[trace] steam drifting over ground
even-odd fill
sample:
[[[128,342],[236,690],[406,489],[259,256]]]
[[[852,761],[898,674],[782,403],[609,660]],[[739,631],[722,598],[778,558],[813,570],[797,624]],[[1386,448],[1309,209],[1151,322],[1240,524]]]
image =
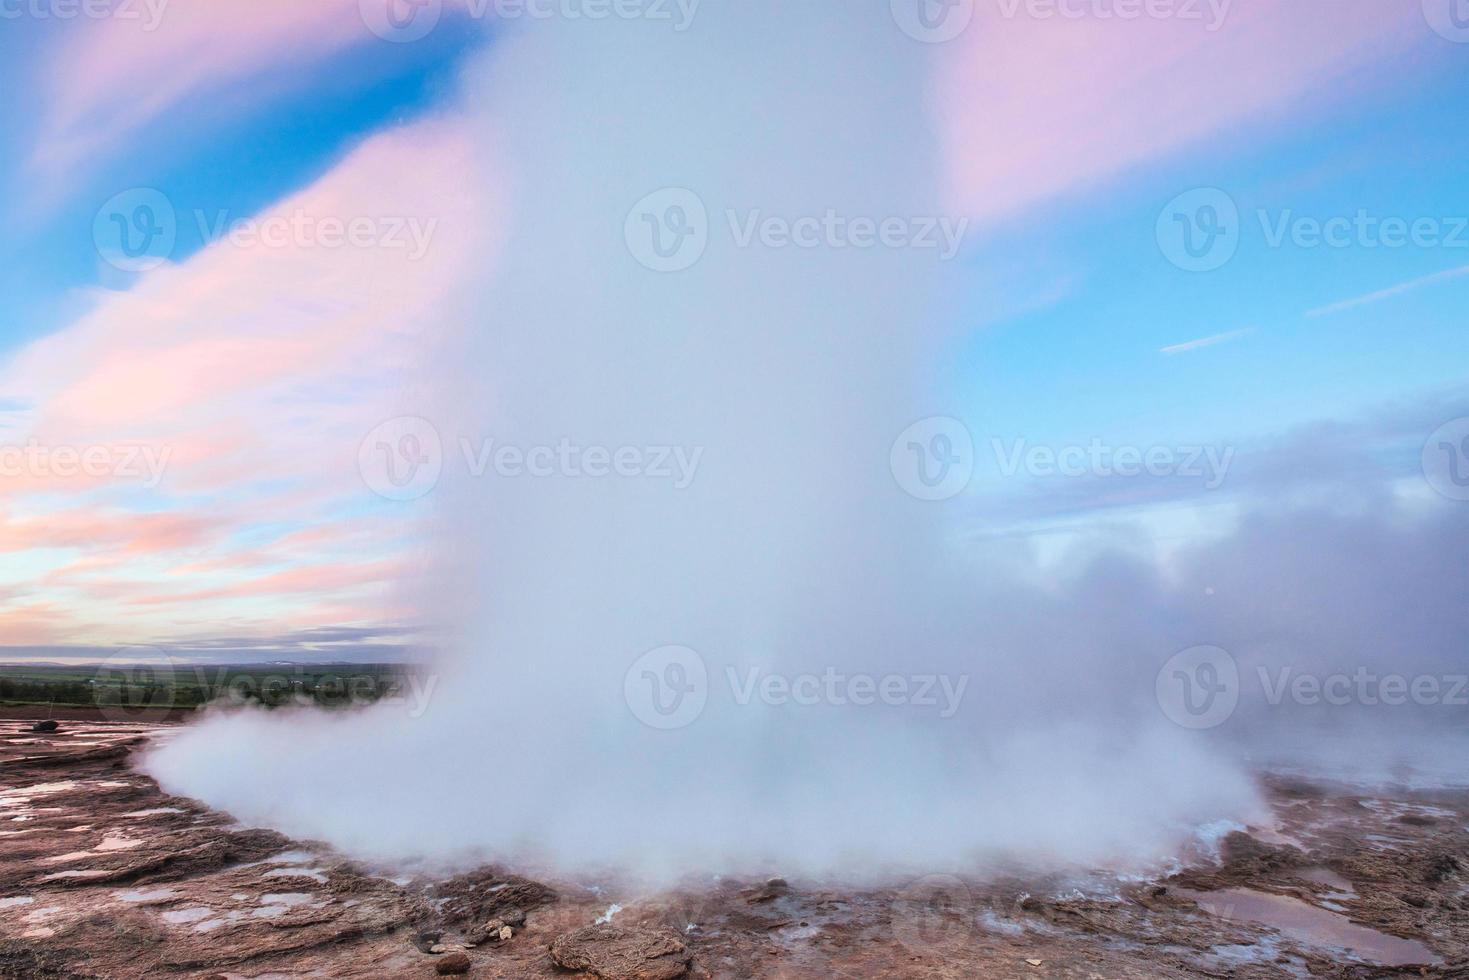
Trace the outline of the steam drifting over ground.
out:
[[[460,298],[467,329],[446,330],[421,401],[404,400],[403,413],[431,419],[451,456],[461,434],[489,432],[508,446],[680,447],[699,461],[690,481],[557,475],[473,479],[448,464],[434,495],[439,524],[429,595],[454,651],[422,717],[384,706],[351,715],[235,713],[212,716],[154,752],[147,765],[164,787],[297,836],[321,838],[364,856],[466,863],[488,857],[653,875],[760,870],[842,876],[944,872],[999,861],[1118,866],[1167,861],[1207,822],[1256,818],[1261,808],[1238,745],[1175,725],[1160,708],[1153,681],[1170,654],[1201,643],[1331,654],[1280,623],[1256,631],[1274,596],[1257,591],[1256,562],[1280,570],[1280,588],[1318,583],[1316,557],[1285,564],[1286,536],[1252,525],[1165,570],[1147,559],[1109,553],[1042,584],[1025,556],[979,560],[957,542],[963,501],[919,501],[893,479],[888,448],[914,420],[953,413],[940,365],[960,325],[945,319],[949,286],[942,249],[744,245],[740,230],[759,217],[899,218],[958,229],[961,216],[947,211],[923,107],[931,52],[879,17],[856,17],[847,4],[754,2],[709,9],[683,34],[644,21],[546,22],[506,38],[465,80],[464,123],[480,142],[483,168],[463,180],[491,185],[508,203],[508,226],[487,231],[489,260]],[[1354,611],[1391,636],[1413,613],[1376,602],[1373,568],[1348,546],[1329,589],[1292,595],[1310,615]],[[1277,518],[1324,541],[1371,539],[1378,519],[1315,513]],[[704,239],[698,260],[676,272],[651,269],[688,227]],[[1402,547],[1431,549],[1444,527],[1426,522]],[[858,675],[892,696],[860,705]],[[1430,574],[1406,552],[1393,565],[1408,578]]]

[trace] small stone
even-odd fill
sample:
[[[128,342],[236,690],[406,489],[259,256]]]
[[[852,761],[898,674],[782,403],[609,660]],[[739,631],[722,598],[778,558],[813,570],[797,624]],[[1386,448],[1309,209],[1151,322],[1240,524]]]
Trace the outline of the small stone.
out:
[[[468,956],[462,952],[454,952],[445,956],[436,963],[435,968],[437,975],[454,975],[467,973],[472,965]]]
[[[1042,959],[1028,958],[1024,961],[1032,967],[1040,967],[1043,963]]]
[[[442,954],[447,951],[447,947],[440,943],[435,943],[429,948],[428,952],[431,954]]]
[[[465,936],[466,941],[472,945],[481,945],[487,943],[499,943],[509,940],[513,935],[513,927],[501,918],[495,918],[490,920],[482,927],[471,929]],[[522,915],[521,922],[525,921]]]

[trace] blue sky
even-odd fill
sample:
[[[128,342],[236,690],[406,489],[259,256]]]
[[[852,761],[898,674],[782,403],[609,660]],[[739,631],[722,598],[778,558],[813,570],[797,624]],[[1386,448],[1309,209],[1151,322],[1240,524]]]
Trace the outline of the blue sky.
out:
[[[1200,35],[1187,25],[993,23],[935,50],[935,90],[956,95],[931,111],[955,211],[972,221],[957,263],[963,301],[953,312],[957,339],[935,388],[970,429],[977,449],[970,514],[984,532],[1043,531],[1048,523],[1178,522],[1169,506],[1236,509],[1279,489],[1289,454],[1327,425],[1315,445],[1367,460],[1381,479],[1423,493],[1417,453],[1433,428],[1464,412],[1469,385],[1465,335],[1469,272],[1469,127],[1469,46],[1435,34],[1418,12],[1344,0],[1331,18],[1242,0],[1220,33]],[[355,0],[275,8],[174,0],[154,34],[113,23],[15,18],[0,25],[0,55],[27,95],[0,104],[0,418],[5,438],[116,448],[142,442],[175,452],[163,484],[65,483],[49,472],[10,483],[0,504],[10,566],[0,577],[0,619],[22,643],[99,643],[119,629],[131,640],[402,625],[413,611],[383,608],[382,582],[406,568],[418,528],[381,500],[321,476],[313,459],[282,469],[283,444],[309,458],[329,435],[355,442],[364,398],[381,419],[417,322],[444,301],[465,256],[436,238],[431,262],[400,266],[208,246],[192,214],[269,215],[293,202],[333,209],[389,207],[446,220],[495,210],[495,189],[463,127],[459,80],[472,53],[494,46],[494,25],[450,11],[423,39],[393,44],[367,30]],[[1124,485],[1096,474],[1070,482],[1032,473],[1010,482],[997,473],[990,440],[1065,449],[1100,438],[1112,447],[1225,447],[1238,456],[1237,478],[1216,494],[1186,480]],[[163,268],[138,274],[108,265],[92,240],[101,203],[129,188],[157,188],[177,210],[179,239]],[[1172,201],[1201,187],[1221,191],[1238,213],[1233,257],[1207,272],[1180,268],[1157,229]],[[1353,231],[1346,247],[1271,245],[1269,228],[1288,220],[1356,217],[1427,223],[1446,243],[1377,248]]]

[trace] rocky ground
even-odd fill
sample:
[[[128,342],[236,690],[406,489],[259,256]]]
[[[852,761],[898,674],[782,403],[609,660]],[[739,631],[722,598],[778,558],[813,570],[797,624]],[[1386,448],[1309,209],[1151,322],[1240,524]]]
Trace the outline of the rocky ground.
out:
[[[129,763],[146,739],[167,738],[172,726],[69,719],[55,733],[32,733],[32,721],[0,720],[0,977],[434,977],[520,978],[589,976],[634,980],[722,977],[1220,978],[1469,976],[1469,793],[1394,791],[1385,795],[1279,777],[1265,778],[1277,824],[1224,836],[1217,861],[1202,859],[1168,877],[1134,881],[1100,874],[1049,879],[994,874],[982,880],[937,874],[882,890],[836,890],[805,882],[719,880],[650,896],[604,884],[533,880],[493,866],[449,878],[397,874],[352,862],[323,845],[246,827],[190,799],[168,796]]]

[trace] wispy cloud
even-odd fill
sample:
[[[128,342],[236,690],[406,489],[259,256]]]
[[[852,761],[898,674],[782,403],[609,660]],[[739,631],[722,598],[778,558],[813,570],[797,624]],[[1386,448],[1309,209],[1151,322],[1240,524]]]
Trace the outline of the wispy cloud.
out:
[[[413,618],[390,594],[421,529],[418,511],[382,514],[357,469],[357,448],[367,431],[396,414],[419,346],[456,322],[446,304],[496,226],[485,194],[466,188],[463,177],[480,170],[462,117],[420,122],[371,137],[322,178],[262,212],[260,221],[283,221],[301,213],[343,225],[416,219],[435,229],[421,255],[407,248],[309,237],[218,239],[176,266],[169,263],[141,275],[129,291],[98,293],[94,306],[67,327],[29,343],[0,367],[4,405],[27,406],[6,441],[74,455],[126,445],[168,449],[167,465],[151,485],[107,475],[67,477],[49,457],[18,457],[0,481],[0,588],[10,579],[48,583],[45,605],[0,602],[0,634],[13,643],[167,642],[185,629],[250,633],[311,626],[370,625]],[[98,562],[98,551],[128,560]]]
[[[1172,355],[1229,342],[1238,339],[1254,332],[1255,327],[1247,327],[1200,338],[1160,348],[1160,353],[1167,355]]]
[[[1212,26],[1186,18],[1103,19],[1005,16],[1006,3],[976,15],[976,21],[954,45],[934,90],[947,151],[948,183],[957,205],[980,218],[1003,217],[1062,194],[1073,192],[1252,120],[1278,120],[1299,112],[1305,100],[1347,91],[1331,83],[1348,70],[1368,70],[1426,38],[1417,4],[1382,3],[1377,0],[1304,0],[1291,3],[1241,3],[1229,8],[1223,22]]]
[[[1469,275],[1469,264],[1414,279],[1383,289],[1313,309],[1304,314],[1308,319],[1330,315],[1390,298],[1428,286],[1460,278]]]

